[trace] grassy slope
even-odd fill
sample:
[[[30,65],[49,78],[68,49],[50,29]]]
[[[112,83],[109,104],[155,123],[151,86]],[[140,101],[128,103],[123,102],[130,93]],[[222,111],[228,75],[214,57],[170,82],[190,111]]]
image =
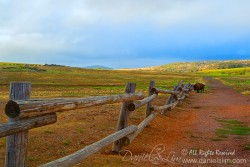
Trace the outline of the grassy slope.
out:
[[[155,66],[146,68],[142,68],[145,70],[154,70],[172,72],[196,72],[204,70],[219,69],[223,69],[241,67],[250,67],[250,60],[228,60],[226,61],[209,61],[191,62],[181,62],[171,63],[159,66]]]

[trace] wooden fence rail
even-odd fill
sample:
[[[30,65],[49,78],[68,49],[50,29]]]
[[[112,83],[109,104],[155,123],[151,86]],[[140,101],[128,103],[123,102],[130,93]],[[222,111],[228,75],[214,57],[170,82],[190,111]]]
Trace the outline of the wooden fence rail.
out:
[[[150,81],[148,89],[148,96],[146,97],[140,92],[135,94],[136,87],[136,83],[127,83],[124,94],[109,96],[99,96],[83,98],[67,98],[45,99],[30,99],[30,93],[31,87],[30,83],[24,82],[15,82],[10,84],[10,99],[6,105],[5,112],[8,117],[8,123],[0,124],[0,137],[7,136],[5,167],[13,166],[26,166],[26,160],[28,137],[28,130],[31,129],[55,123],[57,120],[57,116],[56,112],[68,111],[83,108],[100,105],[116,103],[122,102],[119,118],[117,124],[116,132],[74,153],[43,165],[41,166],[70,166],[78,163],[87,157],[107,146],[113,143],[112,151],[117,153],[125,146],[129,145],[135,138],[156,116],[158,111],[162,111],[161,114],[165,114],[166,112],[171,110],[188,96],[190,91],[192,91],[192,86],[190,83],[186,84],[178,83],[173,90],[163,90],[155,87],[155,81]],[[146,105],[145,118],[138,126],[134,125],[128,125],[129,114],[136,109],[137,109],[144,105]],[[167,100],[165,105],[161,106],[153,106],[152,101],[157,98],[158,93],[167,94],[171,94]]]
[[[31,129],[47,125],[55,123],[57,121],[57,117],[55,113],[49,113],[51,114],[40,115],[42,116],[37,116],[26,119],[17,120],[11,123],[1,124],[0,127],[0,137],[3,137],[11,135],[22,131]]]
[[[99,96],[86,98],[58,99],[47,100],[35,101],[24,100],[22,101],[16,101],[10,100],[7,104],[5,110],[5,112],[8,117],[15,118],[19,118],[30,117],[38,115],[42,115],[48,113],[52,113],[56,112],[67,111],[99,105],[116,103],[121,102],[131,101],[141,99],[143,98],[143,94],[141,92],[139,93],[128,93],[120,95],[106,96]]]
[[[151,95],[141,100],[135,101],[132,103],[128,104],[128,110],[130,111],[134,111],[134,110],[139,108],[144,105],[150,102],[157,97],[157,94],[152,94],[154,95]]]

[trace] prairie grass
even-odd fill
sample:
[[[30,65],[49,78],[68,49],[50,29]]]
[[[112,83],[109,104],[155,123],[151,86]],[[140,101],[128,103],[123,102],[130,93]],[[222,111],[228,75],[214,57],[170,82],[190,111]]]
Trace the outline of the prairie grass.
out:
[[[249,150],[250,150],[250,144],[246,144],[244,147],[244,149]]]
[[[64,145],[69,145],[71,143],[69,139],[65,139],[63,142]]]
[[[26,64],[10,63],[0,63],[0,99],[1,103],[0,122],[6,122],[7,119],[4,113],[4,107],[5,103],[8,99],[10,81],[27,81],[32,83],[31,98],[38,98],[69,97],[80,97],[106,95],[120,94],[124,92],[126,82],[136,82],[136,91],[142,91],[146,96],[148,93],[148,85],[150,80],[154,80],[157,88],[164,89],[171,89],[181,80],[192,83],[203,82],[202,78],[207,73],[185,73],[157,71],[142,71],[138,70],[134,71],[116,70],[92,70],[77,68],[31,65],[24,67]],[[98,106],[82,110],[78,110],[73,112],[66,112],[58,113],[58,121],[54,124],[34,129],[29,132],[29,147],[27,163],[31,166],[37,166],[56,159],[74,152],[114,132],[116,127],[118,116],[119,116],[120,104],[110,104],[112,105]],[[121,166],[121,157],[113,155],[106,156],[102,150],[85,161],[83,166],[110,166],[110,164],[114,164],[113,166]],[[131,115],[128,123],[138,125],[144,118],[145,108],[142,107]],[[4,153],[6,138],[1,138],[0,143],[1,153]],[[167,97],[164,95],[156,97],[161,99],[154,103],[159,105],[164,103]],[[4,158],[0,158],[0,164],[4,164]],[[131,166],[130,162],[122,162],[127,166]],[[196,137],[191,134],[191,137]],[[248,72],[244,75],[247,76]]]
[[[231,119],[219,119],[221,120],[217,120],[222,126],[224,128],[220,128],[216,129],[215,134],[218,136],[216,137],[223,138],[227,138],[229,134],[230,135],[249,135],[250,129],[248,126],[241,122],[237,120]]]
[[[17,81],[17,82],[26,81],[31,82],[32,88],[31,96],[35,98],[67,97],[78,97],[102,95],[109,95],[123,93],[126,82],[135,82],[137,87],[137,91],[147,92],[147,88],[150,80],[155,80],[157,87],[163,89],[172,89],[175,84],[182,79],[185,82],[189,82],[193,83],[201,80],[203,78],[200,76],[196,76],[195,74],[187,73],[171,73],[152,71],[134,71],[112,70],[92,70],[88,69],[64,67],[44,66],[34,66],[39,70],[29,70],[34,67],[25,68],[26,70],[18,70],[27,66],[28,65],[11,63],[7,64],[0,63],[0,89],[2,93],[0,96],[0,100],[3,99],[8,99],[8,86],[10,82]],[[14,68],[19,69],[13,72]]]
[[[211,76],[223,82],[224,84],[232,87],[239,92],[240,92],[245,95],[250,95],[250,67],[244,67],[246,68],[241,68],[225,69],[209,70],[205,70],[201,72],[200,71],[200,75],[206,75]]]

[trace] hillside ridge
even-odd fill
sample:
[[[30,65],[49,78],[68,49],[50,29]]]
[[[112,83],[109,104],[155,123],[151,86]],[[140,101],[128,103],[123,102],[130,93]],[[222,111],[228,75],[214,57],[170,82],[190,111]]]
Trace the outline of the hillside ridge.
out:
[[[137,68],[113,69],[116,70],[138,70],[155,71],[176,72],[196,72],[205,70],[224,69],[237,68],[241,68],[250,67],[250,60],[224,60],[222,61],[208,61],[186,62],[177,62],[165,64],[158,66],[154,66],[139,68]],[[47,69],[48,67],[55,68],[82,69],[103,70],[112,70],[112,68],[97,65],[82,67],[72,67],[63,65],[51,64],[43,64],[45,65],[39,64],[18,63],[4,62],[0,62],[0,70],[15,71],[43,71]]]
[[[157,71],[176,72],[196,72],[206,70],[219,69],[238,68],[250,67],[250,60],[224,60],[222,61],[206,61],[188,62],[178,62],[170,63],[158,66],[154,66],[141,68],[125,69],[123,70],[142,70]]]

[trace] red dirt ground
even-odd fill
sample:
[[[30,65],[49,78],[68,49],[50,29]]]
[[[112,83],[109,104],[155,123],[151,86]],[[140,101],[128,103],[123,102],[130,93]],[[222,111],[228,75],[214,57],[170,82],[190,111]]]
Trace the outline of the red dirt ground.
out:
[[[205,93],[192,93],[189,98],[184,101],[174,112],[170,112],[165,116],[159,116],[152,122],[150,126],[143,131],[142,135],[135,139],[134,143],[125,149],[130,151],[133,156],[128,152],[124,157],[124,160],[134,161],[131,163],[141,166],[223,166],[250,166],[250,150],[243,149],[245,144],[250,144],[250,135],[244,136],[232,135],[227,138],[218,141],[215,134],[216,129],[221,127],[220,123],[215,119],[235,119],[244,123],[250,127],[250,102],[249,98],[238,93],[232,89],[224,85],[220,81],[209,78],[206,78],[206,84],[208,88]],[[177,158],[186,159],[244,159],[248,162],[244,163],[231,163],[224,164],[218,162],[202,164],[205,160],[200,163],[194,163],[190,164],[180,163]],[[232,155],[218,155],[223,152],[232,152]],[[146,158],[141,160],[136,159],[135,155]],[[154,155],[149,158],[145,156],[150,154],[153,150]],[[197,155],[193,154],[189,150],[197,150]],[[210,155],[205,156],[205,152]]]
[[[148,127],[143,130],[129,146],[123,148],[127,152],[121,152],[121,155],[107,155],[106,150],[110,151],[111,145],[88,158],[75,166],[250,166],[250,150],[243,149],[245,145],[250,143],[250,135],[240,136],[236,135],[232,135],[219,141],[215,133],[216,129],[221,128],[221,124],[216,119],[235,119],[244,123],[250,127],[250,101],[249,96],[244,96],[224,85],[220,81],[209,78],[206,78],[206,88],[205,93],[191,93],[189,98],[185,99],[178,107],[164,115],[158,114]],[[117,119],[117,108],[120,107],[116,105],[106,106],[106,107],[90,109],[88,112],[78,111],[78,115],[67,113],[60,113],[56,124],[41,128],[34,129],[30,132],[29,139],[28,166],[36,166],[61,157],[78,150],[83,147],[92,143],[114,132]],[[217,162],[208,164],[196,163],[187,164],[180,162],[186,159],[206,160],[211,159],[218,161],[222,159],[244,159],[248,162],[235,164],[231,163],[223,164]],[[139,124],[143,114],[134,114],[129,124]],[[78,133],[71,131],[65,132],[65,128],[72,129],[78,127],[87,128]],[[166,97],[160,97],[155,103],[161,105],[165,102]],[[63,138],[70,139],[70,144],[62,144]],[[232,152],[232,155],[217,155],[221,152]],[[4,158],[4,154],[0,159],[0,164],[3,164]],[[76,125],[69,124],[69,120],[73,120]],[[4,152],[4,148],[0,148],[1,154]],[[205,156],[205,152],[210,155]],[[197,155],[194,154],[197,149]]]

